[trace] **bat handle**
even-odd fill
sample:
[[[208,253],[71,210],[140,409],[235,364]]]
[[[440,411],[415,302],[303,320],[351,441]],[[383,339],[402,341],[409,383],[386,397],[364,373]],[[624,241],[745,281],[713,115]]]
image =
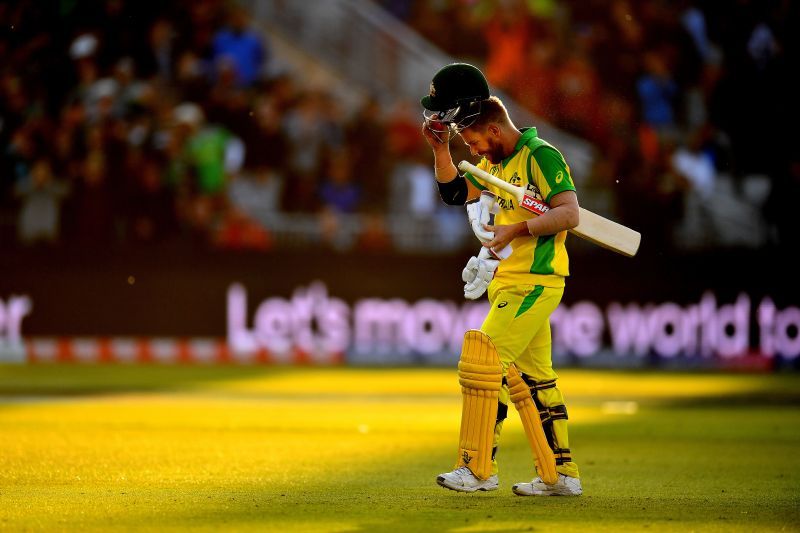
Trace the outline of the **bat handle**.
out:
[[[513,185],[473,165],[466,161],[461,161],[458,165],[459,169],[464,172],[468,172],[477,179],[485,183],[493,185],[498,188],[507,192],[517,199],[518,202],[522,203],[525,196],[525,190],[521,187]]]

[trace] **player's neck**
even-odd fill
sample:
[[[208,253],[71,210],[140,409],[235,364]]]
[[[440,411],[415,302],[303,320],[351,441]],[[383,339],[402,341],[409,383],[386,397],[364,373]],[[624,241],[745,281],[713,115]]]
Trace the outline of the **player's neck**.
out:
[[[503,128],[501,136],[501,142],[503,149],[503,153],[506,154],[506,157],[514,152],[517,143],[522,135],[522,134],[513,124],[509,123],[509,127]]]

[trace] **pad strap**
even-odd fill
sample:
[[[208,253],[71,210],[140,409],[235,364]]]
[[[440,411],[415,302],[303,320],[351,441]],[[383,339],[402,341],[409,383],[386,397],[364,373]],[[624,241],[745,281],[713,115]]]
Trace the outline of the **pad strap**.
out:
[[[520,373],[521,377],[532,391],[544,390],[556,387],[556,379],[542,381],[538,382],[526,374]]]
[[[566,463],[572,462],[571,453],[569,448],[556,448],[554,451],[555,459],[558,466],[562,465]]]

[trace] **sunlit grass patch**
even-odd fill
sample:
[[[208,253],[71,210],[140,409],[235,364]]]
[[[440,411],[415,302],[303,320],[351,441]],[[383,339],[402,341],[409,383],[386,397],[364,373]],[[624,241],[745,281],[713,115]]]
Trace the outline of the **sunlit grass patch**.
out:
[[[434,484],[435,475],[453,466],[460,414],[459,391],[454,369],[386,369],[198,368],[194,367],[0,367],[0,530],[121,530],[469,531],[704,530],[709,531],[796,530],[800,525],[800,458],[800,410],[796,401],[800,378],[794,376],[563,371],[561,382],[568,399],[572,451],[582,470],[586,495],[576,499],[531,499],[512,496],[510,485],[533,476],[530,451],[512,407],[500,447],[501,487],[497,492],[469,495],[445,491]],[[637,408],[608,409],[609,403]],[[757,399],[771,398],[767,407]]]

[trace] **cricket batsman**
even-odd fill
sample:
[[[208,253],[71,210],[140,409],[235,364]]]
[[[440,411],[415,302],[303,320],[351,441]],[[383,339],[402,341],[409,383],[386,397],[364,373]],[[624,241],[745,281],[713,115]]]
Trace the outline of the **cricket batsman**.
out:
[[[428,95],[422,98],[424,120],[422,132],[434,155],[435,175],[441,197],[447,205],[465,205],[471,227],[482,244],[480,253],[470,259],[462,274],[466,299],[477,299],[487,290],[491,308],[480,329],[466,332],[458,368],[463,400],[458,456],[454,470],[437,476],[437,484],[452,490],[466,492],[497,490],[498,486],[497,446],[510,401],[520,414],[534,457],[537,475],[532,481],[513,484],[513,493],[523,496],[581,495],[582,491],[578,467],[572,459],[567,432],[567,410],[552,367],[550,317],[562,298],[569,266],[565,242],[567,231],[579,224],[579,205],[568,165],[559,151],[538,136],[535,128],[516,129],[500,99],[490,95],[488,84],[480,70],[470,64],[456,63],[445,66],[434,75]],[[549,205],[551,209],[538,217],[520,207],[508,192],[482,183],[468,173],[460,175],[449,151],[450,138],[458,134],[473,155],[482,157],[478,167],[514,185],[525,187],[528,193]]]

